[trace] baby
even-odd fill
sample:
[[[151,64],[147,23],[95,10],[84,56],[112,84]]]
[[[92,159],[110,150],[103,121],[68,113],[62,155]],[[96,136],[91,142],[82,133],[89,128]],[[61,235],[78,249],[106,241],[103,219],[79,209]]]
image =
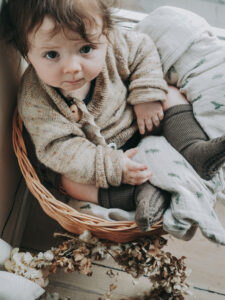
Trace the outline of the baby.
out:
[[[57,187],[61,184],[65,191],[74,198],[99,204],[105,207],[116,207],[127,210],[136,209],[136,221],[141,230],[147,230],[160,219],[168,204],[169,195],[150,184],[151,172],[146,165],[131,160],[138,150],[137,146],[143,134],[159,126],[165,112],[165,121],[162,125],[167,139],[176,145],[176,139],[173,135],[177,117],[180,122],[182,108],[188,104],[177,89],[173,100],[173,89],[168,92],[172,97],[167,97],[167,85],[163,78],[159,56],[152,40],[144,34],[116,28],[113,24],[110,8],[104,0],[29,0],[15,1],[9,0],[4,2],[2,12],[4,33],[8,40],[18,49],[29,65],[23,77],[18,97],[18,110],[35,149],[37,169],[41,171],[39,175]],[[186,150],[196,142],[202,143],[202,130],[188,111],[188,118],[193,126],[198,129],[195,137],[179,138],[179,147],[184,146]],[[221,146],[221,141],[215,142],[213,147]],[[187,152],[193,154],[192,147]]]

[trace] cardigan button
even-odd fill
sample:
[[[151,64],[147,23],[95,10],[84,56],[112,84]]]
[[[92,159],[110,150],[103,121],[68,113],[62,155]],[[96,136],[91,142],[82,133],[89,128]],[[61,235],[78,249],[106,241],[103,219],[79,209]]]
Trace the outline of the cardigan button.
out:
[[[77,105],[73,104],[70,106],[70,111],[71,111],[74,117],[75,122],[79,122],[81,118],[82,114],[82,112],[78,109]]]
[[[112,142],[113,143],[108,144],[108,147],[113,148],[111,149],[117,150],[117,146],[116,143]]]

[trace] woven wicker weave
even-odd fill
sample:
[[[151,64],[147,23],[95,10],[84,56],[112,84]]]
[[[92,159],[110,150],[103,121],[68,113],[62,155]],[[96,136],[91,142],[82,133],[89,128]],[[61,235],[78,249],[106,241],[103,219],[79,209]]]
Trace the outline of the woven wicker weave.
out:
[[[161,221],[157,223],[147,233],[140,232],[135,222],[127,221],[115,221],[113,222],[104,220],[96,217],[81,213],[69,206],[56,199],[41,183],[33,167],[28,159],[25,145],[23,140],[22,133],[23,126],[22,121],[16,108],[14,115],[13,122],[13,145],[15,153],[16,154],[21,171],[25,179],[27,185],[30,191],[39,202],[45,213],[58,222],[62,227],[68,231],[76,234],[80,234],[85,230],[89,230],[97,237],[117,242],[126,242],[134,240],[142,236],[156,235],[165,233],[162,228],[162,223]]]

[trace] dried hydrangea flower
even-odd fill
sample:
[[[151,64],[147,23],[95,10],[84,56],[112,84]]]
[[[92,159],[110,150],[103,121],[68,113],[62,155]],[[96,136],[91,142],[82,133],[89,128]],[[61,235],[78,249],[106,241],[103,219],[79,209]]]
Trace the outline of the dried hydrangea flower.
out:
[[[59,236],[65,239],[61,245],[45,252],[41,252],[35,255],[28,252],[19,252],[18,248],[12,249],[11,258],[4,263],[7,270],[26,277],[41,285],[43,287],[48,284],[48,274],[56,272],[59,267],[64,269],[65,272],[70,272],[77,271],[88,276],[92,276],[92,261],[101,260],[106,258],[110,255],[124,270],[135,278],[142,276],[147,276],[152,283],[152,288],[149,294],[144,295],[143,297],[129,298],[130,300],[149,299],[184,299],[184,295],[188,293],[189,285],[185,282],[190,273],[190,269],[185,266],[184,262],[185,256],[178,259],[168,252],[165,252],[161,249],[166,245],[167,240],[161,237],[142,238],[137,241],[123,244],[106,241],[102,241],[92,236],[88,230],[79,236],[75,236],[68,233],[57,233],[53,236]],[[114,282],[110,288],[110,292],[106,294],[104,299],[111,299],[111,292],[117,287]],[[107,274],[113,278],[113,272]]]
[[[29,252],[19,252],[19,248],[14,248],[11,253],[11,255],[10,260],[5,261],[5,269],[8,271],[24,277],[33,281],[37,283],[42,287],[46,287],[48,283],[48,279],[47,278],[50,272],[46,269],[49,268],[51,264],[50,261],[53,257],[53,253],[50,251],[47,252],[46,255],[39,254],[37,255],[33,255]]]

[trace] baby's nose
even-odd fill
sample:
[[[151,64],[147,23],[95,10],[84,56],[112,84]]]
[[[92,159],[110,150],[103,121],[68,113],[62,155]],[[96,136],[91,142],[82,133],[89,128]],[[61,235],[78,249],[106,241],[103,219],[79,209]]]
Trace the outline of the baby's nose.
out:
[[[75,57],[73,57],[68,59],[64,62],[63,67],[64,74],[65,73],[75,73],[80,72],[82,68],[78,58]]]

